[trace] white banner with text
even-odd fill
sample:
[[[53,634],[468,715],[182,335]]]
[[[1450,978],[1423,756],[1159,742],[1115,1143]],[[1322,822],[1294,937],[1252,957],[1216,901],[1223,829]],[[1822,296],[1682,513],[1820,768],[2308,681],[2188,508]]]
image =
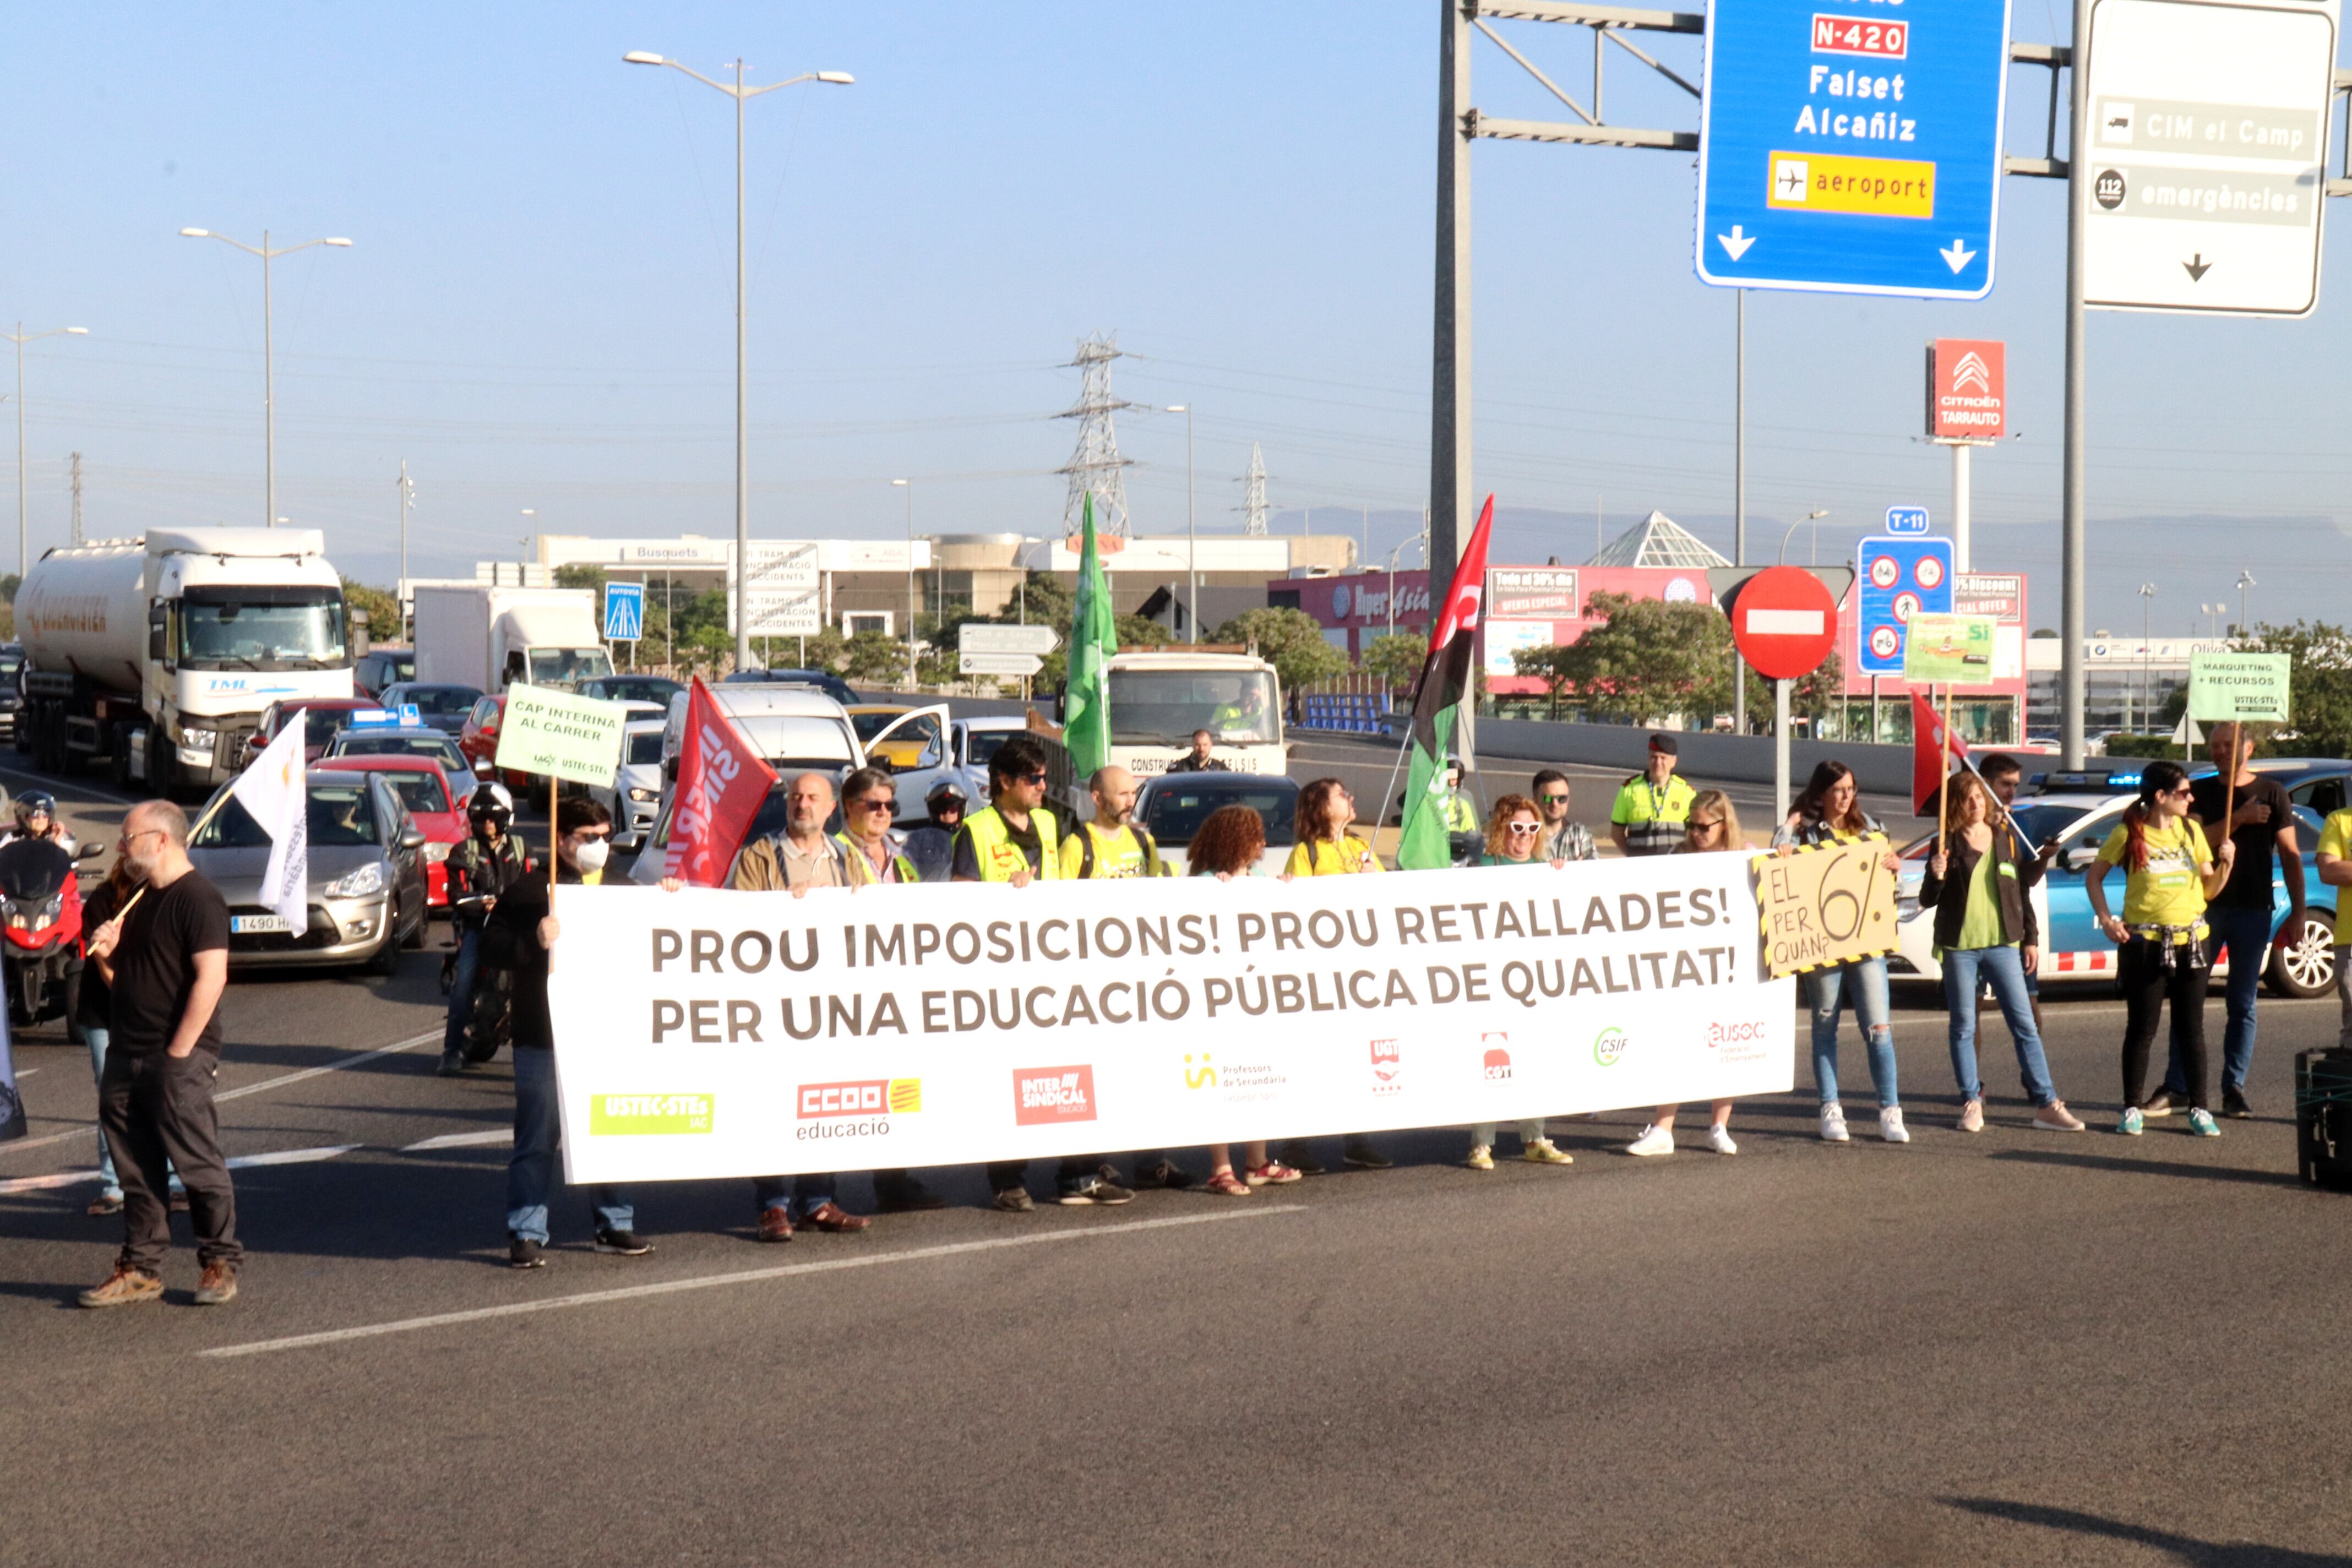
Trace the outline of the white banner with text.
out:
[[[788,894],[626,887],[562,889],[551,992],[568,1176],[574,1182],[656,1180],[943,1164],[1515,1119],[1786,1091],[1794,1082],[1794,983],[1763,978],[1748,855],[1727,854],[1321,879],[921,885]]]

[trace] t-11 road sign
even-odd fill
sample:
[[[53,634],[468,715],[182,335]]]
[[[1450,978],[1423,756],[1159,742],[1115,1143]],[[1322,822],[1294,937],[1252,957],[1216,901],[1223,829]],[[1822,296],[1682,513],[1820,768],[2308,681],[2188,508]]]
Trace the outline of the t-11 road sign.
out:
[[[2328,126],[2340,0],[2261,6],[2179,0],[2096,0],[2091,14],[2088,74],[2092,128],[2081,181],[2085,304],[2097,308],[2300,316],[2316,307]]]
[[[2008,64],[2008,0],[1911,0],[1899,7],[1861,0],[1709,0],[1702,109],[1696,269],[1703,281],[1726,286],[1980,299],[1992,289]]]

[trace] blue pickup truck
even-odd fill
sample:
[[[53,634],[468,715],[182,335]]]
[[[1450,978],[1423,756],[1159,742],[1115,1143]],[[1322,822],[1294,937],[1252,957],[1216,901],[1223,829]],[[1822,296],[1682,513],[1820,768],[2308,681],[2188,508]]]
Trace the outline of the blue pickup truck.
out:
[[[2044,986],[2074,980],[2113,981],[2117,950],[2092,921],[2084,873],[2137,791],[2137,767],[2120,762],[2113,770],[2036,774],[2014,810],[2021,829],[2038,844],[2056,836],[2061,853],[2032,896],[2044,937],[2039,973]],[[2352,760],[2274,758],[2256,760],[2252,768],[2276,780],[2294,801],[2307,903],[2302,929],[2271,952],[2266,977],[2274,992],[2293,997],[2318,996],[2331,991],[2335,983],[2334,921],[2339,889],[2319,883],[2314,856],[2324,818],[2352,803]],[[1941,969],[1933,953],[1932,918],[1921,912],[1916,895],[1935,838],[1932,832],[1902,848],[1897,952],[1888,960],[1891,976],[1940,982]],[[2284,923],[2290,911],[2284,875],[2273,873],[2273,921]],[[2120,881],[2110,880],[2110,906],[2120,903]],[[2191,778],[2211,776],[2210,763],[2192,767]]]

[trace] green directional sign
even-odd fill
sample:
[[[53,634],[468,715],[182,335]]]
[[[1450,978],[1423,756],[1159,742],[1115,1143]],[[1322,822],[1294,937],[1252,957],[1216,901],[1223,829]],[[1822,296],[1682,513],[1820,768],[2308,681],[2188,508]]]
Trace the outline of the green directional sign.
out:
[[[2202,722],[2224,721],[2285,723],[2289,721],[2291,656],[2284,654],[2192,652],[2187,701],[2188,718]]]
[[[495,762],[496,767],[583,784],[610,784],[619,764],[627,705],[581,697],[552,688],[517,684],[509,688]]]
[[[1913,615],[1906,626],[1902,674],[1908,682],[1979,686],[1993,680],[1994,616],[1920,613]]]

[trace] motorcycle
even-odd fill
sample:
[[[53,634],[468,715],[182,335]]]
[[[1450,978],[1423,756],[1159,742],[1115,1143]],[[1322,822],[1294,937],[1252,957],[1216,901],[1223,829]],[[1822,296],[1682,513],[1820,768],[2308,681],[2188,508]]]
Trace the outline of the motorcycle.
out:
[[[21,1030],[52,1019],[66,1019],[69,1035],[81,976],[83,924],[76,862],[102,853],[102,846],[88,845],[70,852],[54,841],[38,838],[18,838],[0,847],[0,983],[5,983],[12,1027]]]

